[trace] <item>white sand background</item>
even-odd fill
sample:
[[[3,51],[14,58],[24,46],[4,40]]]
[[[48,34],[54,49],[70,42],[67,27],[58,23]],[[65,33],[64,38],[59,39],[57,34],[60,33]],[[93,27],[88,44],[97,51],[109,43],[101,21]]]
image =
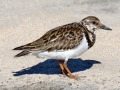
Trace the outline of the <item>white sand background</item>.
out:
[[[0,90],[120,90],[120,0],[0,0]],[[21,45],[26,44],[41,37],[44,33],[53,28],[62,25],[73,22],[78,22],[85,17],[90,15],[98,17],[102,23],[109,27],[113,29],[112,31],[99,30],[96,32],[97,38],[95,45],[92,48],[76,59],[72,59],[68,61],[68,66],[74,75],[85,76],[87,77],[79,80],[70,79],[64,75],[60,74],[60,69],[57,60],[49,60],[38,58],[31,55],[23,57],[18,58],[14,58],[15,53],[16,54],[20,52],[11,50],[16,47]],[[97,64],[99,60],[102,64]]]

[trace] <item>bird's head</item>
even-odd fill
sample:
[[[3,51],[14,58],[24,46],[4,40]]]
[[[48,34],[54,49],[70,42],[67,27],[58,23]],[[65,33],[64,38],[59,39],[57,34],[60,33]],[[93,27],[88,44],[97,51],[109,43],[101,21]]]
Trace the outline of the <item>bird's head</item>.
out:
[[[98,29],[111,30],[112,30],[112,29],[108,27],[101,23],[99,19],[97,17],[93,16],[89,16],[85,18],[80,22],[80,23],[89,30],[89,31],[94,32]]]

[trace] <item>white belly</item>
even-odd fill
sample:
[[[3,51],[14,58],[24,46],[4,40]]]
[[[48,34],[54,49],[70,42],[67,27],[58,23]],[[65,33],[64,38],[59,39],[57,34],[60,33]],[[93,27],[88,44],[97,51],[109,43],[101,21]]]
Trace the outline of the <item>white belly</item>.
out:
[[[38,57],[42,57],[50,59],[57,59],[68,60],[69,58],[73,58],[80,55],[86,51],[87,49],[88,51],[88,45],[87,41],[85,37],[85,36],[84,34],[82,41],[81,42],[76,48],[65,51],[65,50],[54,51],[50,52],[47,51],[35,53],[33,54],[36,55]]]

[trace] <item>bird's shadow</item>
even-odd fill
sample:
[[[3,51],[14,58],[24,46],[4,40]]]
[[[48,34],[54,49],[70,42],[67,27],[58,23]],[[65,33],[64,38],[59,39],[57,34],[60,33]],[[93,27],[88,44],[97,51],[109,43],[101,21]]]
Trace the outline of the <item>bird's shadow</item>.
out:
[[[60,74],[61,70],[60,68],[57,60],[50,59],[43,62],[39,63],[38,64],[28,68],[23,69],[19,71],[13,72],[14,73],[13,76],[19,76],[27,74]],[[100,64],[100,62],[95,60],[83,60],[79,58],[77,59],[70,59],[67,63],[67,65],[71,72],[76,72],[83,71],[87,69],[90,69],[93,65],[94,64]]]

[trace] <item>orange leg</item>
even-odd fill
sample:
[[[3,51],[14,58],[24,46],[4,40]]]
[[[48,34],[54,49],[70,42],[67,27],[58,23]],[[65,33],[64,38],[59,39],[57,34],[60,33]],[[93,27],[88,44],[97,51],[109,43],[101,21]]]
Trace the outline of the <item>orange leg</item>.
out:
[[[68,73],[70,78],[76,79],[80,79],[79,78],[78,76],[74,76],[68,68],[67,65],[67,61],[65,61],[63,65],[66,70]]]
[[[67,72],[64,67],[62,63],[62,60],[58,60],[59,65],[62,71],[62,74],[67,75]]]

